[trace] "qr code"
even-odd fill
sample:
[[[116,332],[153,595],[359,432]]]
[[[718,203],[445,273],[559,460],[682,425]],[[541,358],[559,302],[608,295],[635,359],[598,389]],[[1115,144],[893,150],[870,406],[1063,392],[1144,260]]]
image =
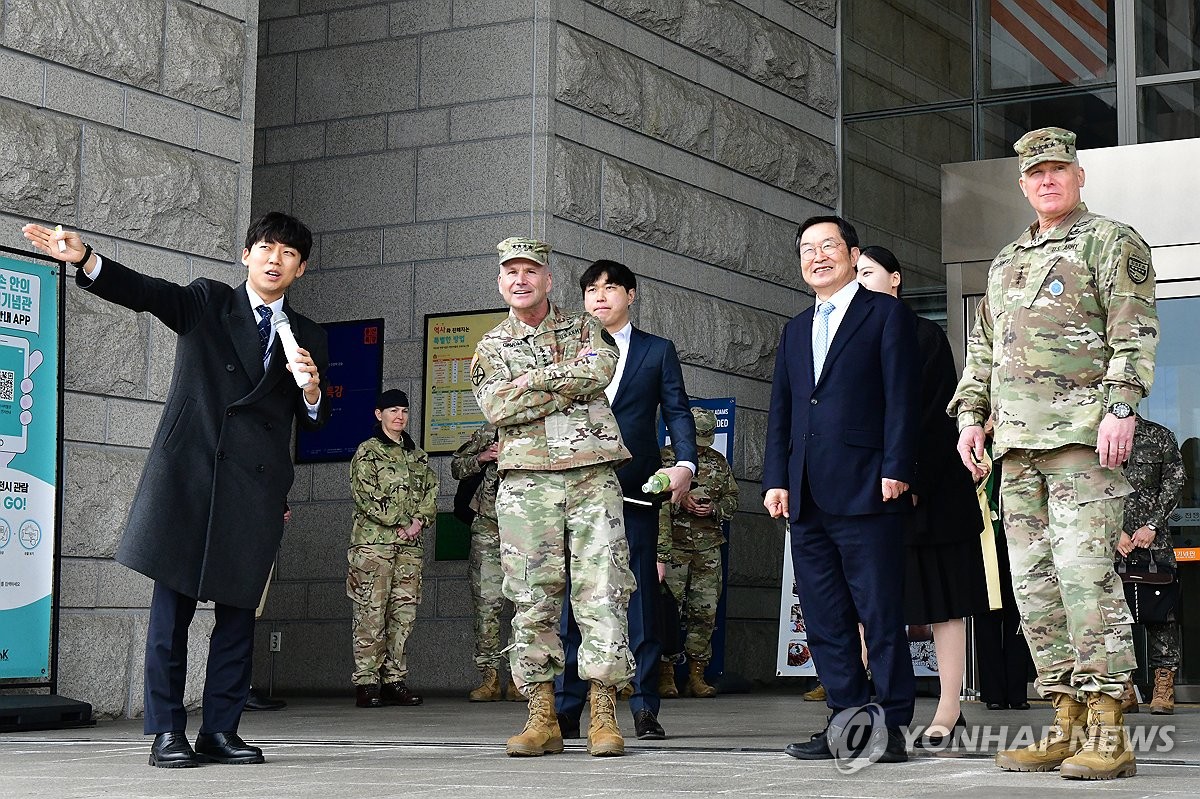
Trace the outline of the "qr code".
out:
[[[11,402],[14,400],[15,386],[15,372],[6,370],[0,370],[0,401]]]

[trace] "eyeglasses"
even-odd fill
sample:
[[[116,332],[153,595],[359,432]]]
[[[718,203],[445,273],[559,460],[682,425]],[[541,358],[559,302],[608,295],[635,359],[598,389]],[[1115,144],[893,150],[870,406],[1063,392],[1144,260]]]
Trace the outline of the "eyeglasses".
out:
[[[820,251],[827,256],[831,256],[835,254],[844,243],[830,238],[819,244]],[[801,261],[806,263],[816,259],[817,248],[811,245],[802,245],[799,250]]]

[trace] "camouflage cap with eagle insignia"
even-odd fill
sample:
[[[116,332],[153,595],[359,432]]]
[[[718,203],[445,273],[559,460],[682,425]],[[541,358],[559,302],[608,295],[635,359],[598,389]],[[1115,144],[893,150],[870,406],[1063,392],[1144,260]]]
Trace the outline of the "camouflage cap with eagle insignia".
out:
[[[1076,134],[1068,130],[1057,127],[1047,127],[1028,132],[1012,146],[1019,158],[1019,171],[1023,174],[1035,165],[1049,161],[1072,163],[1077,163]]]
[[[552,248],[550,244],[535,239],[520,237],[509,237],[497,244],[500,265],[518,258],[528,260],[548,268],[548,258]]]

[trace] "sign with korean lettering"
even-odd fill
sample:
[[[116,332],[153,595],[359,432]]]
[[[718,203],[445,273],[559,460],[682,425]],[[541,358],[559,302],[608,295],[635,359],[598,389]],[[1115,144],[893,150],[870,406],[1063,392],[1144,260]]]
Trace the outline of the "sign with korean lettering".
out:
[[[0,257],[0,679],[49,680],[58,480],[59,266]]]
[[[364,320],[326,323],[322,325],[328,335],[329,367],[323,378],[327,386],[326,398],[330,405],[330,418],[321,429],[314,431],[298,429],[296,441],[296,463],[350,461],[361,443],[372,435],[376,421],[374,416],[375,404],[382,387],[384,319]]]
[[[507,309],[449,314],[426,315],[424,331],[424,387],[422,409],[422,447],[430,454],[452,453],[469,438],[473,431],[485,423],[485,419],[475,399],[469,373],[476,346],[485,334],[507,317]]]

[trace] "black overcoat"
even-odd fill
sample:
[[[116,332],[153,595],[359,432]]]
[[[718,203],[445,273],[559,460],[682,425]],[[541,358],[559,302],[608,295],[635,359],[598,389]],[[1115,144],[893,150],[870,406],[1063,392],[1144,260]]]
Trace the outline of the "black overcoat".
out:
[[[171,385],[116,557],[119,562],[185,595],[243,608],[257,607],[282,537],[286,498],[294,477],[290,446],[293,417],[308,430],[322,426],[330,413],[323,393],[316,421],[309,418],[302,394],[289,373],[277,341],[264,374],[256,321],[244,284],[236,287],[201,277],[186,286],[142,275],[106,257],[95,282],[78,270],[76,284],[95,295],[135,311],[151,313],[179,336]],[[300,346],[308,349],[323,377],[329,365],[325,330],[289,307],[285,301],[284,308]]]

